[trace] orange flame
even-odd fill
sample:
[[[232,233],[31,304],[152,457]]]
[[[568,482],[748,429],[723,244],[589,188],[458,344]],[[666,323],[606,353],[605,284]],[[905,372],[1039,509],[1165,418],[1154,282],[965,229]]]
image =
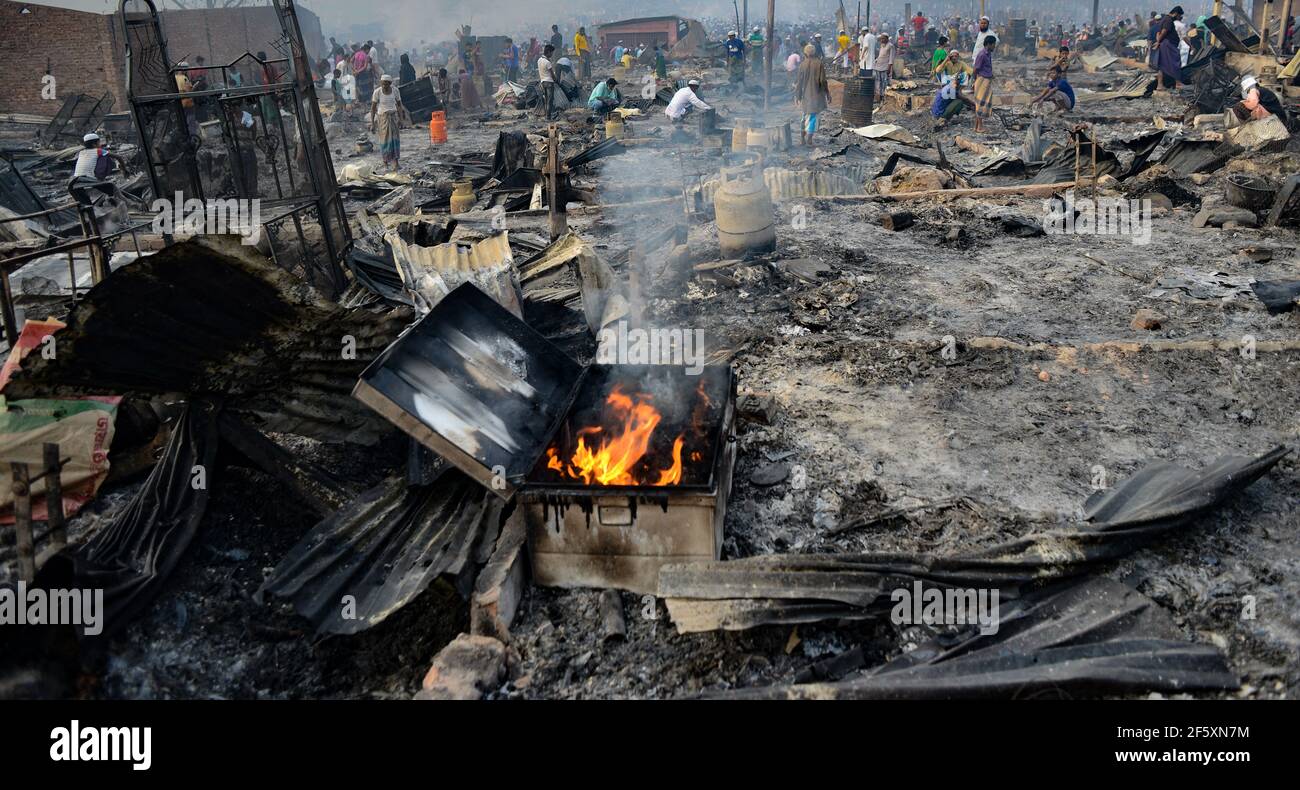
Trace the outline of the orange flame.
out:
[[[547,467],[589,485],[645,485],[650,483],[637,480],[635,468],[647,452],[651,437],[663,417],[643,394],[631,398],[616,387],[606,399],[611,417],[621,424],[621,432],[611,437],[599,426],[584,428],[578,431],[577,445],[567,465],[559,457],[554,446],[547,450]],[[681,482],[682,468],[681,454],[685,436],[678,436],[674,444],[672,466],[660,472],[655,486],[677,485]],[[600,447],[593,449],[598,435]],[[590,437],[592,446],[587,443]]]

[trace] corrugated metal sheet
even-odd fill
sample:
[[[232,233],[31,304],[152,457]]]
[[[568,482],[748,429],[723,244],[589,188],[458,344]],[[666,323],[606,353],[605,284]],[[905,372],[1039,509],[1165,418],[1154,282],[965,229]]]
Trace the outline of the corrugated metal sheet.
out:
[[[764,179],[774,201],[803,197],[807,198],[865,194],[865,189],[861,184],[844,175],[822,171],[797,171],[780,168],[765,168]],[[708,204],[712,203],[720,183],[718,179],[713,179],[702,184],[699,188],[703,199]]]
[[[506,231],[472,242],[456,241],[430,246],[408,243],[398,230],[389,230],[384,236],[393,256],[397,269],[414,300],[417,312],[426,313],[460,284],[470,282],[518,316],[522,318],[521,300],[515,280],[513,255]]]
[[[501,524],[503,502],[456,470],[448,470],[430,485],[407,488],[404,475],[396,476],[356,498],[333,516],[319,523],[279,564],[255,596],[260,602],[267,593],[291,601],[296,611],[313,622],[319,633],[353,634],[374,626],[421,594],[438,576],[459,574],[488,559]]]
[[[1124,556],[1183,527],[1263,476],[1291,451],[1281,446],[1254,458],[1227,456],[1212,460],[1197,471],[1163,461],[1148,464],[1112,488],[1089,496],[1082,509],[1087,524],[1036,531],[962,556],[896,553],[764,555],[726,561],[667,565],[660,571],[659,590],[680,632],[747,628],[763,625],[870,616],[888,611],[887,590],[917,580],[940,586],[1016,588],[1021,585],[1076,576]]]

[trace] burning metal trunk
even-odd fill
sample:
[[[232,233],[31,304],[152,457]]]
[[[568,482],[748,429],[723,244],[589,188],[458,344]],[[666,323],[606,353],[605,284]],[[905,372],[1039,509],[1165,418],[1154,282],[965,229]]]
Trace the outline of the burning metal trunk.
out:
[[[736,455],[734,431],[735,387],[730,367],[705,367],[698,377],[672,366],[594,366],[586,371],[577,397],[543,456],[538,459],[521,492],[535,579],[545,585],[612,587],[653,594],[657,589],[659,567],[670,562],[715,559],[720,555],[725,512]]]
[[[369,367],[354,389],[355,396],[504,499],[517,492],[524,511],[535,580],[548,585],[613,587],[651,594],[657,589],[659,568],[666,563],[719,558],[726,503],[736,456],[734,433],[735,381],[729,365],[691,369],[673,365],[578,365],[511,313],[468,283],[450,293]]]

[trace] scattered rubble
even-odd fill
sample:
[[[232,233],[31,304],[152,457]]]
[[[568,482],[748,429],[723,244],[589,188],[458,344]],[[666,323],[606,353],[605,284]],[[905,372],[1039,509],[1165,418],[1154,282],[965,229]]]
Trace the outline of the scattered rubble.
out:
[[[77,94],[0,162],[0,247],[8,360],[2,375],[0,584],[104,588],[105,627],[31,631],[0,655],[0,696],[497,698],[678,697],[871,699],[1114,695],[1295,696],[1300,638],[1284,604],[1296,597],[1297,460],[1300,149],[1294,139],[1299,64],[1248,51],[1252,32],[1214,17],[1215,38],[1182,66],[1187,83],[1166,91],[1125,36],[1109,29],[1073,60],[1071,107],[1035,102],[1055,48],[1002,41],[983,133],[963,111],[939,121],[927,41],[900,49],[894,82],[866,106],[843,106],[863,81],[828,58],[830,105],[811,122],[794,102],[794,74],[728,61],[715,21],[680,20],[658,75],[652,51],[612,67],[574,57],[544,91],[535,70],[455,76],[467,57],[506,46],[503,37],[468,35],[432,48],[453,74],[445,89],[427,69],[399,90],[419,125],[399,130],[400,168],[363,118],[315,82],[300,33],[281,30],[285,51],[210,68],[215,94],[188,99],[160,31],[136,22],[133,54],[165,79],[129,95],[135,118],[160,117],[112,148],[139,173],[112,172],[99,202],[79,203],[67,189],[85,132],[110,128],[111,99]],[[1000,594],[998,623],[921,623],[895,614],[893,594],[923,587]],[[152,199],[263,200],[256,223],[155,229]],[[611,72],[627,88],[610,124],[585,99]],[[691,79],[710,108],[673,120],[664,111]],[[232,123],[197,119],[205,100],[244,103]],[[1237,616],[1243,595],[1260,599],[1257,617]]]

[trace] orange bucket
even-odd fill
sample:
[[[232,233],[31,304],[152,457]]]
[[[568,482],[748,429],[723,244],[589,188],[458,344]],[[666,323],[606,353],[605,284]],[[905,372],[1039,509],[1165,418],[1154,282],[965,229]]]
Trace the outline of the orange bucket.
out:
[[[437,144],[446,143],[448,139],[447,135],[445,111],[432,111],[429,127],[431,144]]]

